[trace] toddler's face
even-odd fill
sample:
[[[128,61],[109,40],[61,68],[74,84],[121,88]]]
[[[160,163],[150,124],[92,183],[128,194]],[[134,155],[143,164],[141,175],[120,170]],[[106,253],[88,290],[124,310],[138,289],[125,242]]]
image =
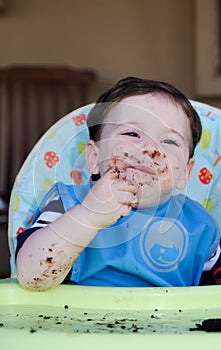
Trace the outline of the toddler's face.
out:
[[[191,141],[191,135],[189,122],[187,117],[180,106],[176,105],[163,96],[147,94],[125,98],[119,103],[113,105],[105,120],[105,124],[102,131],[101,139],[97,144],[98,153],[97,155],[99,169],[101,176],[111,169],[116,172],[116,176],[120,176],[120,170],[124,170],[127,179],[138,186],[138,194],[139,208],[146,208],[154,206],[164,202],[173,194],[175,189],[183,189],[189,177],[193,163],[193,159],[189,161],[189,153]]]

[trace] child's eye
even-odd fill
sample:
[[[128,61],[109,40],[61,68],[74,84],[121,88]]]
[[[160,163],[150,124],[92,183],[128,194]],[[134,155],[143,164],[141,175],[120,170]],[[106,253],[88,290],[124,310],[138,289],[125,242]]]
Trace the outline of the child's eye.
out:
[[[163,142],[164,143],[177,146],[178,148],[180,146],[178,142],[176,140],[172,139],[167,139],[163,140]]]
[[[120,135],[126,135],[127,136],[140,138],[140,136],[137,132],[131,131],[127,131],[129,132],[125,132]]]

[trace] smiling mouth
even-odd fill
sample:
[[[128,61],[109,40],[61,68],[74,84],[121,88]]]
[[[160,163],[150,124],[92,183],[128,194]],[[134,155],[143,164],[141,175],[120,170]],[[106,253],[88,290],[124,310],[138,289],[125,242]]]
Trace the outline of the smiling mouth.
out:
[[[134,171],[138,171],[142,172],[146,174],[152,175],[156,175],[156,174],[152,168],[148,166],[139,164],[136,164],[134,165],[124,160],[117,159],[119,160],[115,160],[115,166],[120,169],[124,170],[129,169],[133,169]]]
[[[155,175],[155,173],[152,168],[146,166],[140,165],[135,166],[131,165],[129,165],[124,168],[128,169],[127,168],[133,169],[133,170],[142,172],[147,174],[154,175]]]

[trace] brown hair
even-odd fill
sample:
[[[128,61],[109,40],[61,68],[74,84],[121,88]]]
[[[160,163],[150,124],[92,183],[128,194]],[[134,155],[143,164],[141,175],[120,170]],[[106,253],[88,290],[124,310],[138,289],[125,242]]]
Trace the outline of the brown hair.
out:
[[[133,77],[128,77],[121,80],[115,85],[102,94],[97,100],[95,105],[90,112],[88,116],[87,122],[90,138],[97,142],[100,139],[105,117],[113,102],[120,102],[126,97],[145,94],[158,94],[166,96],[176,104],[180,106],[188,118],[190,123],[190,127],[192,135],[192,144],[190,150],[190,157],[192,157],[197,143],[199,142],[201,136],[202,130],[201,122],[199,116],[185,95],[172,85],[161,81],[149,80]]]

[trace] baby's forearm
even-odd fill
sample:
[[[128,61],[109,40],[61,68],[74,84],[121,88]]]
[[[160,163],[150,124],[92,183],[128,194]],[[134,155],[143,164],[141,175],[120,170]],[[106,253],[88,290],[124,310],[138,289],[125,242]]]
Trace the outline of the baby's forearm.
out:
[[[34,290],[45,290],[59,285],[64,279],[70,270],[73,264],[79,255],[89,244],[93,239],[97,233],[97,229],[92,227],[88,221],[84,208],[80,205],[78,205],[65,214],[59,219],[46,227],[38,230],[28,237],[19,251],[17,257],[17,269],[19,282],[23,287]]]

